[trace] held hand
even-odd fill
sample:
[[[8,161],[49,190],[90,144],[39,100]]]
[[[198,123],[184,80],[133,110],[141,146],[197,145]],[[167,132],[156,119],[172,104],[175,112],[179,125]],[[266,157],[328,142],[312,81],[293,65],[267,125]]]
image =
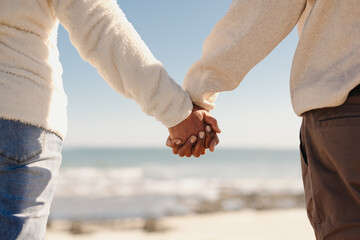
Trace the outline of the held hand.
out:
[[[177,155],[178,153],[180,157],[186,156],[189,157],[192,155],[196,156],[194,157],[199,157],[200,155],[204,155],[206,151],[207,150],[204,149],[208,147],[205,147],[205,132],[201,131],[202,132],[199,132],[197,139],[194,135],[190,137],[189,137],[185,144],[181,145],[181,140],[177,139],[171,140],[170,135],[168,138],[166,142],[166,146],[172,148],[173,153]]]
[[[204,109],[196,105],[194,105],[192,113],[184,120],[180,123],[177,125],[168,129],[170,134],[171,139],[180,139],[183,143],[192,135],[197,136],[197,135],[200,131],[204,131],[204,123],[207,122],[216,133],[220,133],[221,131],[218,126],[217,121],[214,117],[210,116],[212,115]]]
[[[182,157],[185,156],[189,157],[192,155],[198,157],[203,154],[205,154],[205,149],[209,147],[212,152],[215,147],[219,142],[219,140],[216,133],[220,133],[221,131],[218,126],[217,120],[210,115],[207,111],[198,106],[194,105],[192,113],[184,121],[173,127],[169,129],[170,136],[167,140],[166,145],[172,148],[174,154],[178,154]]]
[[[179,154],[180,158],[181,157],[185,156],[190,157],[192,153],[192,155],[197,158],[206,153],[206,149],[209,148],[209,150],[213,152],[215,148],[215,146],[219,143],[219,139],[217,135],[211,128],[208,124],[205,128],[206,130],[206,135],[203,131],[199,132],[199,133],[197,138],[193,135],[194,136],[189,137],[185,144],[181,145],[181,140],[177,139],[171,140],[170,135],[168,138],[166,142],[166,146],[171,147],[174,154]],[[197,139],[197,140],[196,144],[194,143],[196,140]]]

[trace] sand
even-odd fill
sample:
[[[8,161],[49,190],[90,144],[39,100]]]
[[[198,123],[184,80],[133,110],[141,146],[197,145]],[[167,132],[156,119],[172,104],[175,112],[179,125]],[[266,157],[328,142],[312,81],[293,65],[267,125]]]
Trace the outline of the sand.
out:
[[[261,211],[249,210],[245,210],[237,212],[230,212],[184,216],[168,217],[156,221],[156,232],[146,232],[143,230],[144,220],[133,220],[129,222],[109,223],[93,224],[95,223],[81,223],[73,224],[73,232],[69,231],[72,223],[59,221],[52,222],[48,230],[47,237],[48,240],[111,240],[115,239],[134,240],[237,240],[241,239],[252,240],[315,240],[311,226],[308,221],[305,209],[288,209],[284,210],[267,210]],[[150,221],[150,230],[153,222]]]

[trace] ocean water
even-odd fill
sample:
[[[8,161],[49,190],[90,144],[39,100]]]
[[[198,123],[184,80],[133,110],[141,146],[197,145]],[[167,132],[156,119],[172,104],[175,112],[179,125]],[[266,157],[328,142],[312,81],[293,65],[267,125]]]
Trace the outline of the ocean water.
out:
[[[172,154],[169,149],[78,149],[63,151],[63,162],[52,207],[51,219],[103,219],[149,217],[160,217],[166,215],[178,215],[220,210],[239,210],[257,205],[252,204],[256,199],[249,203],[248,198],[256,196],[299,196],[303,192],[301,177],[300,159],[298,151],[284,150],[270,150],[220,149],[199,158],[181,158]],[[280,204],[284,206],[292,206],[288,198]],[[274,197],[268,200],[274,202]]]

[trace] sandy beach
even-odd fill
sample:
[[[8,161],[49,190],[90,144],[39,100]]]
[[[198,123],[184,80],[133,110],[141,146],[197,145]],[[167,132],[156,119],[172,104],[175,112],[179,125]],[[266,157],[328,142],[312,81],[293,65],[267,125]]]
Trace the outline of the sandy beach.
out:
[[[118,221],[92,222],[78,222],[72,223],[68,221],[52,221],[48,228],[47,239],[50,240],[106,240],[115,239],[138,240],[237,240],[241,239],[256,240],[314,240],[312,229],[307,219],[305,209],[301,208],[297,209],[269,210],[255,211],[257,210],[244,210],[236,212],[228,212],[171,217],[167,217],[156,220],[145,221],[141,219],[126,220]]]

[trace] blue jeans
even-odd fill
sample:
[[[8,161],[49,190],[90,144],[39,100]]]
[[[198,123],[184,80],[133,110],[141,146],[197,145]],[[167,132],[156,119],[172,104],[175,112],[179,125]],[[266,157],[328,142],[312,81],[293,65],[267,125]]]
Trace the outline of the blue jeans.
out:
[[[46,227],[56,182],[61,162],[61,155],[62,139],[55,134],[40,128],[14,121],[0,119],[0,240],[7,240],[19,239],[28,240],[38,240],[45,239]]]

